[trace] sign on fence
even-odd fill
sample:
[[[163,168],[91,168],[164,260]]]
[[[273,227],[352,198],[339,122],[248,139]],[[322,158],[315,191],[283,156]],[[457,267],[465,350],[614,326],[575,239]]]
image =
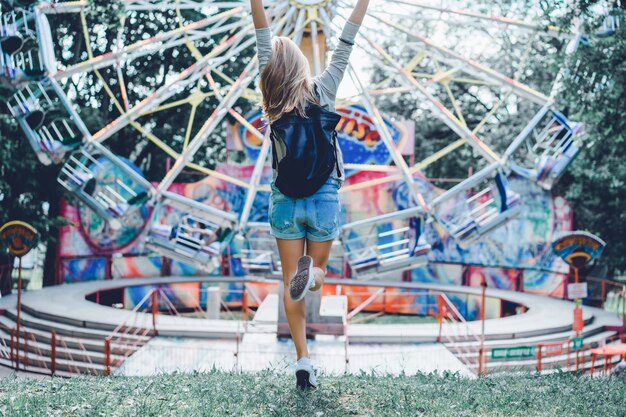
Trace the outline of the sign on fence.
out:
[[[494,360],[503,359],[526,358],[536,357],[536,346],[516,346],[518,347],[502,348],[493,348],[491,351],[491,358]]]
[[[543,356],[557,356],[562,354],[563,352],[563,345],[560,341],[559,343],[544,345],[543,346],[543,350],[542,352]]]
[[[584,338],[580,337],[577,337],[572,339],[572,349],[574,350],[578,350],[582,349],[584,341]]]
[[[573,300],[578,299],[587,298],[588,294],[588,289],[587,282],[582,282],[580,283],[571,283],[567,285],[567,290],[568,298]]]

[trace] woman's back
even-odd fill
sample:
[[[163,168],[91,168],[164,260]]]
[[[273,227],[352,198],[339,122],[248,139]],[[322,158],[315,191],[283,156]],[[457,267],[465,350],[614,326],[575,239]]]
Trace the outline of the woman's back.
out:
[[[348,21],[344,27],[337,46],[326,69],[320,74],[311,79],[313,92],[319,106],[326,111],[334,112],[338,88],[346,70],[356,34],[361,26]],[[259,70],[262,75],[272,57],[272,34],[269,26],[256,29],[257,44],[259,65]],[[343,184],[345,177],[342,149],[337,145],[337,157],[338,169],[332,173],[331,177]],[[273,166],[277,166],[286,154],[286,146],[280,142],[273,142],[275,159]],[[279,89],[283,86],[265,85],[266,89]],[[274,167],[273,172],[273,178],[277,179],[278,172]]]

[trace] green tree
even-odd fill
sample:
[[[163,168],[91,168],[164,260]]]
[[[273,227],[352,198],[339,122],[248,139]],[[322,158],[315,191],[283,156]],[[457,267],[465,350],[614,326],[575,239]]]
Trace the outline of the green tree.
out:
[[[570,111],[570,118],[583,122],[585,127],[584,149],[557,187],[556,192],[563,195],[572,203],[576,228],[591,231],[608,243],[599,262],[609,267],[609,277],[626,272],[626,169],[626,120],[623,116],[626,106],[626,33],[623,28],[614,35],[606,38],[593,37],[589,45],[583,45],[565,62],[566,72],[562,100],[567,104]],[[598,16],[588,9],[587,13],[592,31],[599,26],[603,16]],[[615,8],[612,13],[625,22],[624,9]]]
[[[58,173],[58,167],[52,166],[45,166],[41,164],[19,128],[16,121],[10,114],[6,106],[0,106],[0,225],[12,220],[21,220],[29,223],[35,227],[44,241],[53,246],[56,241],[56,227],[66,223],[58,214],[58,201],[62,195],[56,184],[56,177]],[[3,247],[0,254],[0,267],[0,291],[3,295],[11,292],[12,285],[11,278],[11,268],[5,266],[13,264],[13,259]],[[46,284],[53,284],[53,276],[47,275],[45,279]],[[0,94],[6,97],[7,89],[1,89]]]

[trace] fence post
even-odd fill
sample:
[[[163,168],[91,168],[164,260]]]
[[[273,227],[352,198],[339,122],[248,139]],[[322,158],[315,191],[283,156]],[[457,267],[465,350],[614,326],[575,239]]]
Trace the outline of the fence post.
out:
[[[236,342],[236,350],[234,354],[235,358],[235,369],[238,369],[239,361],[239,353],[240,333],[240,324],[238,321],[237,325]]]
[[[25,331],[23,332],[24,336],[24,358],[23,356],[24,362],[23,360],[25,370],[28,365],[28,333]]]
[[[622,326],[625,332],[626,332],[626,286],[625,286],[622,292],[622,320],[623,326]],[[619,309],[619,304],[618,307]]]
[[[483,345],[482,351],[483,349],[482,355],[480,359],[483,366],[483,375],[487,375],[487,362],[489,358],[489,348],[485,348]]]
[[[152,311],[152,319],[153,335],[155,336],[157,335],[156,324],[156,316],[158,313],[158,292],[157,294],[158,289],[154,289],[153,288],[151,297]]]
[[[348,330],[348,325],[349,325],[347,321],[345,321],[344,324],[344,331],[345,339],[344,344],[345,364],[344,372],[347,374],[348,370],[349,359],[348,352],[349,343]]]
[[[537,350],[536,354],[537,360],[537,370],[540,374],[542,371],[542,346],[541,344],[537,344],[536,348]]]
[[[569,338],[567,342],[567,361],[566,365],[568,369],[569,368],[571,364],[571,338]]]
[[[479,361],[480,359],[479,368],[479,375],[482,375],[484,370],[483,367],[484,342],[485,340],[485,321],[486,299],[486,291],[487,285],[485,277],[483,273],[481,284],[482,289],[481,294],[481,329],[480,348]]]
[[[443,311],[445,307],[444,308],[443,298],[442,294],[439,294],[437,298],[438,312],[438,319],[439,327],[438,342],[441,343],[442,339],[442,329],[443,317],[444,313]]]
[[[248,296],[246,291],[246,287],[245,282],[243,286],[242,299],[242,320],[247,321],[249,317],[248,312]]]
[[[53,330],[51,333],[51,375],[54,375],[56,371],[56,331]]]
[[[105,338],[104,345],[104,375],[109,377],[110,373],[110,362],[111,348],[110,346],[111,338],[112,337],[108,336]]]
[[[17,369],[17,361],[14,350],[15,350],[15,339],[14,341],[15,329],[11,327],[10,332],[10,358],[12,366],[13,366],[15,362],[15,369]]]

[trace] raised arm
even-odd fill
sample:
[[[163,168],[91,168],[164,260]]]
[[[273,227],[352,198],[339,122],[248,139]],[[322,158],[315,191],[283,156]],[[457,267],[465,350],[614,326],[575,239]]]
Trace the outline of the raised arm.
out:
[[[269,24],[265,12],[262,0],[250,0],[252,15],[255,28],[256,29],[264,28],[269,26]]]
[[[358,0],[354,9],[344,27],[339,39],[338,45],[333,54],[327,68],[317,77],[318,85],[321,90],[319,93],[324,96],[325,101],[334,103],[339,85],[343,77],[346,68],[349,62],[349,59],[355,39],[369,4],[369,0]]]
[[[251,9],[254,23],[257,43],[257,48],[259,67],[259,72],[262,72],[265,66],[270,59],[272,50],[271,40],[272,36],[268,21],[264,9],[262,0],[250,0]]]
[[[369,4],[369,0],[358,0],[356,5],[348,20],[353,23],[359,25],[361,24],[366,13]]]

